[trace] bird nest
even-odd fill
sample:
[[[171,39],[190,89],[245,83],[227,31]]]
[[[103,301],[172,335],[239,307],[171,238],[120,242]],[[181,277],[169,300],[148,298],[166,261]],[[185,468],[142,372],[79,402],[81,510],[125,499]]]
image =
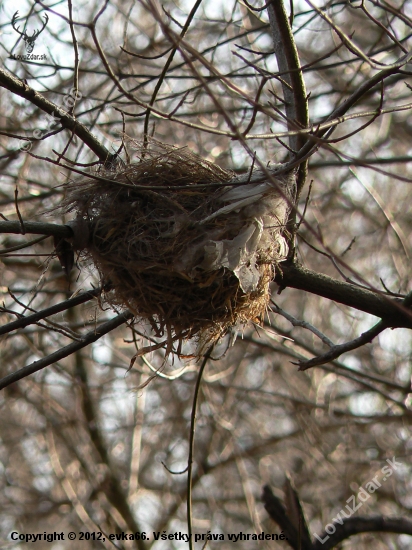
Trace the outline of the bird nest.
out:
[[[76,212],[83,225],[87,221],[89,240],[82,253],[97,267],[102,284],[111,289],[104,297],[110,305],[128,308],[137,318],[149,320],[157,337],[165,337],[171,351],[171,344],[179,354],[183,340],[199,337],[203,347],[214,342],[231,327],[249,322],[261,323],[269,300],[269,284],[273,277],[277,264],[287,257],[287,245],[282,234],[288,211],[287,203],[273,184],[266,182],[240,185],[233,173],[201,158],[186,148],[178,148],[152,141],[145,147],[141,143],[130,141],[138,160],[115,170],[101,170],[92,176],[68,185],[64,209]],[[285,191],[287,182],[278,182]]]

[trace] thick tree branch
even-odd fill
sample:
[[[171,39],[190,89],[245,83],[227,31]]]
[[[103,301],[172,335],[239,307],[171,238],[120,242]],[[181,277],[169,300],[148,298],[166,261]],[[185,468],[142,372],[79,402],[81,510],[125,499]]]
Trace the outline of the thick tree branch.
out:
[[[54,115],[58,114],[61,125],[65,128],[72,131],[80,139],[94,152],[101,162],[108,165],[115,160],[116,155],[109,152],[91,132],[81,123],[61,108],[49,100],[22,81],[5,70],[0,67],[0,86],[21,97],[29,101],[50,115]]]
[[[72,229],[67,225],[63,225],[39,222],[28,222],[24,221],[23,224],[25,234],[35,234],[52,236],[60,238],[73,238],[74,235]],[[15,234],[22,234],[22,226],[20,221],[6,221],[4,222],[0,222],[0,233]]]
[[[305,86],[299,60],[298,53],[284,5],[282,0],[275,0],[270,3],[268,7],[268,12],[275,53],[277,59],[279,70],[282,74],[282,84],[285,103],[286,115],[288,119],[288,128],[290,131],[297,130],[307,127],[308,123],[308,105]],[[299,135],[295,135],[289,137],[289,144],[291,149],[297,153],[302,147],[306,140],[305,136]],[[307,170],[307,164],[304,160],[299,167],[297,182],[297,196],[299,196],[300,191],[304,184]]]
[[[311,544],[310,540],[308,541],[306,536],[300,536],[298,531],[293,524],[283,504],[273,493],[270,487],[267,484],[263,489],[262,499],[265,509],[271,518],[284,532],[288,545],[295,550],[311,550]]]
[[[287,543],[295,550],[330,550],[335,547],[341,542],[354,535],[369,532],[382,532],[412,535],[412,521],[402,518],[388,518],[383,516],[369,517],[351,517],[344,520],[342,524],[331,523],[336,529],[334,533],[330,535],[326,532],[320,535],[316,534],[315,540],[311,543],[308,533],[301,537],[291,521],[290,512],[287,512],[282,502],[273,493],[270,487],[267,484],[263,489],[262,499],[266,510],[271,518],[284,532],[287,538]]]
[[[412,328],[412,311],[408,310],[409,304],[403,304],[401,300],[389,298],[377,292],[370,291],[345,282],[339,281],[323,274],[317,273],[293,262],[283,262],[281,266],[282,272],[276,275],[275,280],[281,289],[289,287],[306,291],[329,299],[381,318],[388,327],[397,327]]]
[[[283,530],[287,538],[288,543],[294,550],[298,550],[298,545],[297,534],[291,522],[287,516],[285,509],[281,501],[273,493],[269,486],[265,486],[263,490],[262,500],[263,500],[265,509],[274,522]]]

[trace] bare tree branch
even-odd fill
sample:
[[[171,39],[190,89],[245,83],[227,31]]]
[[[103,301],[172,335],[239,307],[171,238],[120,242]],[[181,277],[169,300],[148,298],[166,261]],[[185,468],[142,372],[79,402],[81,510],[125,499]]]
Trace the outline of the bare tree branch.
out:
[[[47,356],[24,367],[19,370],[0,379],[0,391],[11,384],[28,376],[66,357],[96,341],[100,338],[133,318],[133,314],[129,312],[125,312],[105,323],[101,325],[96,329],[88,333],[82,338],[80,342],[74,342]]]
[[[74,297],[59,303],[43,310],[24,317],[21,317],[15,321],[6,324],[0,327],[0,335],[6,334],[14,330],[25,327],[38,322],[38,321],[50,316],[87,302],[100,294],[102,289],[98,288],[81,293]]]
[[[109,165],[116,159],[116,155],[109,152],[86,127],[71,115],[36,91],[27,84],[22,81],[5,70],[0,67],[0,86],[21,97],[29,101],[50,115],[59,114],[59,120],[63,127],[69,129],[82,140],[96,155],[102,163]]]
[[[49,223],[24,221],[23,223],[26,234],[37,234],[57,237],[62,238],[73,238],[73,230],[67,225],[62,225]],[[22,234],[22,230],[21,223],[17,221],[5,221],[0,223],[0,233],[7,233]]]
[[[323,365],[339,357],[344,353],[355,350],[364,345],[369,343],[377,336],[387,328],[386,324],[382,320],[373,327],[358,337],[358,338],[340,345],[334,345],[327,352],[312,359],[311,360],[295,362],[293,364],[298,365],[300,371],[303,371],[313,367]]]
[[[334,279],[328,276],[310,270],[296,263],[282,263],[282,273],[277,274],[275,279],[281,290],[288,287],[307,291],[376,316],[382,319],[387,327],[399,327],[412,328],[412,312],[402,304],[401,300],[389,298],[380,293],[360,288],[354,285]]]

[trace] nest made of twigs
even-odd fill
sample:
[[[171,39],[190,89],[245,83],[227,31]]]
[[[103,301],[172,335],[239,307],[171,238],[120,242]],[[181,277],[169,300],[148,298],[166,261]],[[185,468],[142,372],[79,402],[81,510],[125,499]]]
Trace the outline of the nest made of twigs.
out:
[[[183,340],[198,336],[204,345],[215,341],[232,326],[249,322],[261,323],[269,300],[269,284],[273,277],[275,265],[286,257],[287,249],[282,233],[287,213],[287,204],[271,184],[263,184],[232,187],[224,184],[236,180],[234,174],[199,157],[186,148],[179,148],[153,141],[147,145],[130,141],[139,160],[114,170],[101,170],[95,174],[101,179],[90,177],[68,185],[64,208],[87,222],[90,237],[83,254],[93,262],[99,272],[102,284],[109,283],[111,290],[104,296],[111,305],[129,308],[138,318],[149,320],[158,337],[166,336],[168,342],[178,342],[178,353]]]

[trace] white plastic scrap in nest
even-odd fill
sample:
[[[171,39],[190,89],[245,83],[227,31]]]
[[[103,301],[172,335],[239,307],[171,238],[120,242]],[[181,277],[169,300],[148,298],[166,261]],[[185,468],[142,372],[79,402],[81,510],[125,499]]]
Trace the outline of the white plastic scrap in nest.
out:
[[[238,279],[242,290],[247,294],[257,289],[261,275],[257,265],[259,259],[266,258],[268,262],[278,263],[286,259],[288,252],[288,247],[285,239],[281,234],[286,222],[289,208],[286,200],[271,183],[266,182],[235,187],[223,194],[220,200],[227,204],[198,223],[202,225],[219,216],[234,212],[239,213],[239,220],[244,222],[237,236],[231,239],[210,239],[197,244],[197,251],[190,254],[192,258],[200,256],[198,248],[202,249],[203,262],[195,266],[206,271],[216,271],[223,267],[232,271]]]

